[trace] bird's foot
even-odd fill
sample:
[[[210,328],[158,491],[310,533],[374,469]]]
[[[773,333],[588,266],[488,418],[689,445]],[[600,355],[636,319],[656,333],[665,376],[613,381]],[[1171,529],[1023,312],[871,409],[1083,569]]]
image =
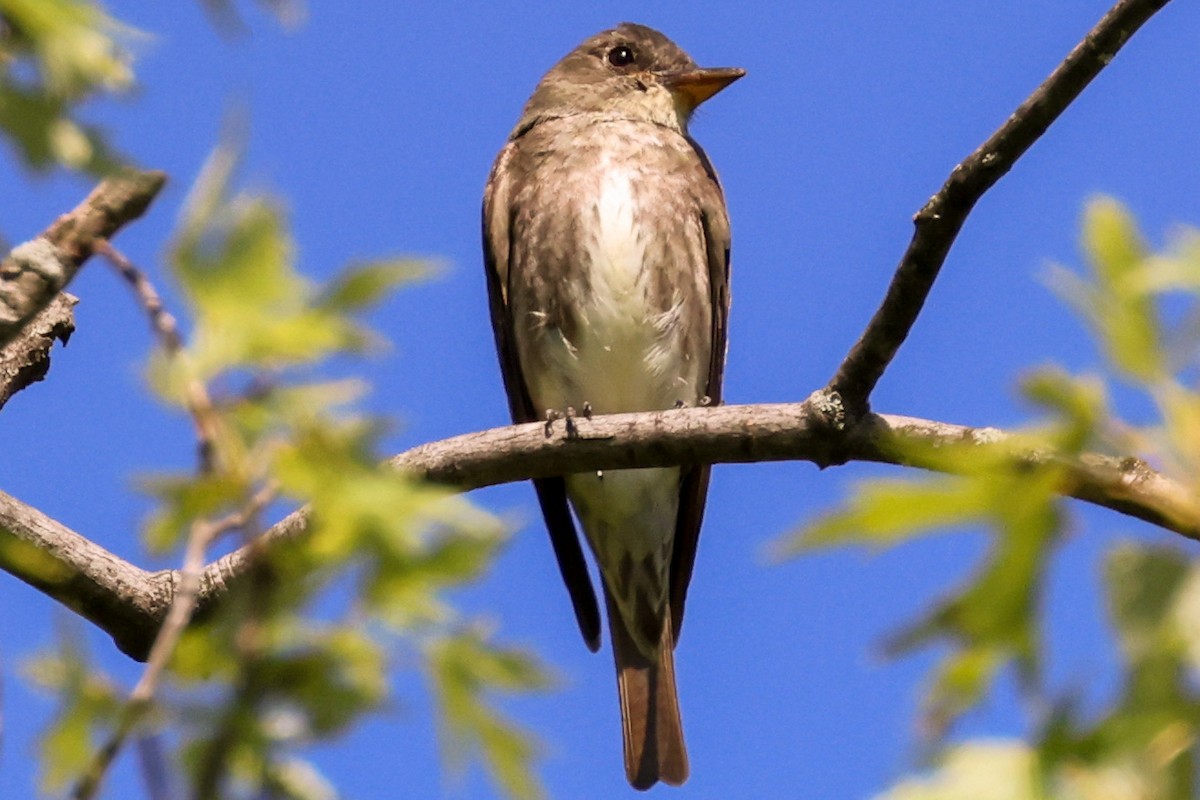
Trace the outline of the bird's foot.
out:
[[[610,434],[605,434],[597,432],[584,433],[576,422],[580,418],[591,421],[595,412],[590,402],[584,401],[577,412],[573,406],[569,406],[564,409],[547,409],[545,413],[545,437],[550,438],[553,434],[553,426],[556,421],[563,420],[566,437],[570,441],[591,440],[606,440],[614,437]]]
[[[564,416],[563,412],[556,409],[546,409],[545,414],[545,425],[544,430],[546,438],[550,438],[553,434],[553,424]]]
[[[559,420],[563,420],[567,439],[579,439],[580,435],[576,421],[576,411],[574,407],[568,405],[565,410],[547,409],[545,413],[545,438],[551,438],[553,431],[553,423]],[[590,403],[585,402],[582,407],[582,416],[587,419],[592,419],[592,408]]]
[[[707,407],[712,405],[712,400],[708,395],[703,396],[696,402],[695,407]],[[674,407],[677,410],[691,407],[691,404],[681,398],[675,402]]]

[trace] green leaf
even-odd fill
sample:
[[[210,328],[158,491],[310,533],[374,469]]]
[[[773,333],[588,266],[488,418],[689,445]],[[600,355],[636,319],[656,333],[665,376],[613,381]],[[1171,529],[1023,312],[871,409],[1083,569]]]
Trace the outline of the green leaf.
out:
[[[83,772],[90,760],[94,746],[92,731],[94,721],[84,708],[78,706],[65,711],[42,736],[40,756],[43,768],[42,785],[45,791],[56,793],[62,790],[74,778]]]
[[[1084,309],[1097,331],[1114,368],[1137,382],[1152,383],[1165,376],[1159,317],[1153,296],[1147,291],[1144,277],[1147,252],[1133,219],[1126,209],[1111,198],[1099,198],[1089,203],[1085,211],[1082,242],[1094,283],[1089,297],[1074,298]]]
[[[332,290],[322,290],[296,272],[294,246],[281,205],[267,196],[230,195],[230,184],[239,158],[234,144],[226,144],[215,150],[191,195],[169,256],[196,317],[195,331],[187,353],[196,373],[205,382],[234,369],[278,370],[310,364],[337,353],[359,352],[374,340],[367,330],[346,312],[382,294],[399,280],[402,270],[396,262],[345,274]]]
[[[339,733],[369,710],[376,708],[387,695],[386,671],[381,650],[365,633],[339,626],[318,626],[311,623],[302,629],[297,627],[291,630],[287,640],[275,643],[276,654],[262,660],[260,679],[272,688],[275,704],[300,712],[303,722],[298,732],[304,739],[312,735],[327,736]]]
[[[382,262],[348,270],[325,289],[298,274],[287,219],[279,204],[267,197],[232,193],[237,148],[219,147],[190,197],[169,255],[195,323],[184,352],[158,354],[150,374],[154,387],[171,403],[194,412],[197,396],[207,397],[199,422],[213,451],[202,475],[164,475],[145,482],[158,503],[146,536],[154,549],[169,548],[194,530],[239,511],[253,518],[244,533],[253,537],[285,504],[308,504],[306,532],[278,538],[269,548],[240,550],[244,571],[222,588],[218,602],[203,605],[183,633],[158,696],[177,725],[181,758],[197,796],[331,798],[333,790],[296,752],[344,731],[386,702],[389,685],[384,643],[395,643],[433,677],[454,717],[446,726],[484,761],[497,784],[516,797],[539,797],[532,741],[493,707],[492,694],[540,689],[547,682],[531,656],[500,646],[461,620],[446,594],[483,574],[507,536],[496,520],[443,487],[427,485],[384,464],[377,451],[386,424],[353,408],[365,387],[358,381],[322,382],[297,380],[303,366],[362,347],[369,335],[353,315],[415,272],[411,262]],[[46,743],[63,776],[88,757],[99,726],[120,720],[122,705],[110,689],[107,704],[74,702],[88,696],[60,663],[57,674],[46,664],[41,677],[70,701]],[[250,498],[264,487],[278,488],[280,498],[260,511]]]
[[[74,570],[41,548],[14,535],[7,530],[0,528],[0,566],[32,583],[48,586],[65,583],[75,577]]]
[[[858,485],[844,508],[828,515],[785,539],[773,549],[777,558],[790,557],[822,548],[851,544],[887,547],[918,536],[930,535],[948,526],[981,520],[987,512],[989,500],[987,489],[977,483],[954,478],[922,480],[879,480]]]
[[[1056,367],[1047,367],[1032,372],[1022,380],[1022,388],[1025,395],[1040,406],[1054,413],[1056,418],[1053,427],[1046,433],[1046,443],[1054,453],[1065,456],[1077,455],[1094,442],[1097,431],[1103,421],[1111,417],[1104,383],[1099,377],[1075,377]]]
[[[1118,635],[1124,663],[1119,698],[1094,722],[1083,722],[1073,705],[1061,704],[1041,733],[1039,747],[1044,769],[1061,785],[1083,797],[1098,796],[1119,786],[1140,786],[1138,796],[1187,800],[1194,796],[1195,770],[1194,744],[1200,731],[1200,700],[1185,664],[1188,608],[1195,603],[1187,588],[1196,584],[1200,571],[1188,557],[1168,548],[1126,543],[1113,548],[1106,561],[1105,574],[1111,616]]]
[[[1011,657],[1011,652],[1004,648],[992,645],[969,645],[954,650],[943,658],[934,670],[921,705],[921,732],[926,739],[936,741],[942,739],[955,721],[979,702],[1001,669]]]
[[[1011,479],[994,488],[993,504],[988,513],[996,531],[993,545],[979,572],[961,589],[936,605],[931,611],[890,638],[886,651],[893,656],[942,640],[952,644],[933,677],[924,703],[923,729],[935,739],[944,735],[956,719],[978,702],[1003,665],[1014,661],[1027,691],[1035,689],[1039,668],[1037,625],[1039,603],[1050,550],[1060,524],[1053,497],[1044,487],[1022,486],[1023,481]]]
[[[62,617],[58,629],[56,652],[42,655],[26,665],[25,672],[36,684],[56,695],[59,706],[54,718],[41,735],[39,743],[42,787],[46,792],[58,793],[71,781],[78,777],[94,756],[102,737],[107,736],[117,724],[122,709],[122,700],[115,685],[90,659],[78,620]]]
[[[1150,658],[1159,651],[1175,651],[1180,643],[1176,637],[1170,612],[1188,575],[1189,563],[1180,552],[1166,548],[1149,549],[1128,543],[1111,550],[1105,564],[1105,580],[1108,590],[1110,613],[1126,658],[1135,663]]]
[[[21,41],[29,46],[36,55],[41,79],[48,94],[64,97],[77,98],[97,88],[113,91],[129,88],[133,79],[128,52],[118,45],[116,36],[133,37],[137,32],[105,15],[97,4],[83,0],[0,0],[0,11],[17,32]]]
[[[1158,439],[1164,455],[1173,458],[1172,471],[1186,479],[1200,474],[1200,395],[1174,381],[1163,381],[1153,393],[1162,417],[1162,428]]]
[[[784,554],[834,545],[851,544],[884,545],[970,523],[987,525],[994,532],[993,544],[983,564],[969,582],[891,638],[887,650],[893,656],[940,641],[952,644],[932,679],[924,704],[924,728],[935,737],[942,737],[957,718],[979,701],[1003,666],[1014,662],[1027,691],[1035,690],[1039,669],[1037,615],[1045,569],[1061,523],[1058,491],[1063,482],[1063,469],[1051,458],[1030,459],[1029,453],[1050,448],[1055,431],[1040,436],[1017,436],[952,443],[897,440],[892,446],[904,461],[959,473],[916,481],[878,481],[858,487],[843,509],[821,520],[783,543]],[[1060,427],[1090,429],[1094,399],[1063,382],[1046,378],[1036,388],[1049,402],[1076,410],[1085,422],[1072,421]],[[1069,438],[1077,445],[1088,436],[1078,431]]]
[[[83,125],[70,118],[68,105],[60,99],[43,95],[37,92],[5,84],[0,80],[0,130],[8,136],[27,165],[36,169],[46,169],[53,166],[60,165],[97,174],[114,170],[122,161],[113,153],[100,129]]]
[[[443,724],[443,749],[449,768],[460,771],[472,753],[478,752],[490,774],[509,796],[516,798],[540,798],[545,793],[532,770],[536,747],[529,736],[501,716],[487,704],[485,697],[492,690],[525,691],[547,687],[548,679],[531,659],[516,651],[500,649],[490,644],[478,631],[468,630],[455,635],[437,639],[428,648],[429,669]]]
[[[59,165],[96,174],[116,169],[119,159],[111,152],[101,132],[76,120],[76,107],[94,93],[123,91],[133,84],[129,52],[118,40],[135,38],[136,32],[105,15],[97,4],[83,0],[0,0],[0,14],[6,22],[6,34],[0,41],[0,131],[10,140],[27,166],[40,170]]]
[[[251,489],[244,481],[226,474],[216,473],[201,477],[185,476],[162,476],[145,478],[142,482],[143,489],[159,498],[160,504],[148,520],[144,529],[144,540],[153,553],[163,553],[178,545],[191,531],[193,524],[201,520],[217,518],[242,506]]]
[[[1139,265],[1146,254],[1146,248],[1132,216],[1121,204],[1111,197],[1098,197],[1090,201],[1085,208],[1082,237],[1083,248],[1096,277],[1106,285],[1116,285],[1125,280]]]
[[[413,259],[389,259],[349,265],[323,288],[316,301],[319,306],[336,311],[355,311],[377,304],[399,286],[430,274],[431,268],[429,262]]]
[[[1172,613],[1175,627],[1179,634],[1186,658],[1191,671],[1200,673],[1200,570],[1194,562],[1189,561],[1187,574],[1179,584]]]

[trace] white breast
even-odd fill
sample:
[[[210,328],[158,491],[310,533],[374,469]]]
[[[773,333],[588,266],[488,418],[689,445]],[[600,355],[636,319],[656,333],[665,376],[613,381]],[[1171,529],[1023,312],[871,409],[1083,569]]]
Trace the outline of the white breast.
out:
[[[544,408],[581,407],[586,401],[596,413],[667,409],[680,401],[694,405],[699,396],[697,364],[682,352],[675,322],[683,304],[678,296],[666,311],[651,306],[649,298],[658,265],[647,263],[648,244],[654,233],[638,223],[636,172],[609,163],[595,198],[580,209],[585,240],[580,243],[589,263],[588,291],[572,340],[563,339],[548,354],[553,368],[534,385],[535,404]]]
[[[610,166],[601,182],[597,205],[597,223],[594,236],[584,243],[592,265],[591,281],[601,300],[617,304],[630,303],[641,305],[641,298],[636,299],[642,277],[646,249],[641,230],[635,221],[635,201],[631,175],[629,171]],[[635,314],[644,310],[639,307],[627,309]]]

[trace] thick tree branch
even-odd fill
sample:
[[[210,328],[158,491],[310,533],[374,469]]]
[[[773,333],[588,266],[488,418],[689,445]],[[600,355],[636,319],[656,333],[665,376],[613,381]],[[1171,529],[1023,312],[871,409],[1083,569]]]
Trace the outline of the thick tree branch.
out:
[[[393,466],[414,476],[465,490],[566,472],[685,464],[805,460],[821,465],[849,460],[928,466],[899,455],[907,444],[931,445],[958,442],[996,444],[1007,436],[994,429],[980,429],[897,416],[871,415],[849,428],[831,423],[825,406],[812,402],[688,409],[649,413],[613,415],[578,421],[579,437],[546,436],[543,423],[498,428],[422,445],[392,458]],[[112,635],[119,648],[135,658],[144,659],[184,579],[178,571],[148,572],[135,567],[37,511],[0,492],[0,567],[67,605]],[[1141,519],[1200,541],[1200,505],[1185,487],[1136,460],[1087,455],[1061,462],[1066,468],[1061,493]],[[195,601],[200,609],[215,603],[233,583],[245,577],[257,558],[270,554],[275,544],[303,533],[308,517],[302,508],[272,527],[260,539],[209,564],[201,573]],[[1028,463],[1054,456],[1030,451],[1019,456]]]
[[[35,509],[0,491],[0,567],[86,618],[111,635],[121,650],[144,658],[174,593],[174,575],[168,571],[152,573],[133,565]]]
[[[39,236],[15,248],[0,264],[0,348],[13,340],[30,321],[71,281],[82,265],[91,256],[96,240],[109,238],[128,222],[140,217],[164,185],[166,178],[163,172],[139,172],[129,171],[107,178],[100,183],[78,207],[60,217]]]
[[[882,304],[833,377],[828,387],[840,396],[851,418],[868,412],[870,395],[917,319],[951,247],[974,205],[1015,163],[1110,61],[1137,29],[1166,4],[1169,0],[1120,0],[1039,87],[1013,113],[999,129],[954,169],[942,187],[914,217],[915,233],[895,273]]]

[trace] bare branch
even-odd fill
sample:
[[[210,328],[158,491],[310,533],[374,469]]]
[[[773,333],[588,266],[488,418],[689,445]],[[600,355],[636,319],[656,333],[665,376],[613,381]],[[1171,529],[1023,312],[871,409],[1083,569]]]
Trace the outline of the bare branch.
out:
[[[152,573],[133,565],[35,509],[0,491],[0,567],[86,618],[111,635],[120,649],[130,655],[138,654],[144,658],[175,592],[174,575],[169,571]]]
[[[828,388],[840,395],[849,415],[856,418],[869,410],[869,396],[913,326],[951,247],[974,205],[1015,163],[1110,61],[1137,30],[1169,0],[1122,0],[1113,7],[1041,85],[1017,109],[999,129],[954,169],[942,187],[914,217],[915,233],[895,273],[882,304],[831,380]]]
[[[248,500],[243,508],[217,521],[200,520],[193,523],[186,544],[183,564],[178,573],[177,589],[150,649],[146,666],[123,709],[119,722],[112,734],[97,751],[71,793],[72,800],[90,800],[96,795],[111,765],[130,735],[150,709],[161,677],[183,632],[193,617],[198,599],[205,556],[209,547],[224,532],[247,524],[274,496],[274,490],[264,490]]]
[[[18,335],[0,350],[0,409],[4,406],[13,395],[35,382],[42,380],[49,370],[51,351],[56,340],[66,344],[74,328],[73,308],[78,302],[77,298],[67,293],[59,293]]]
[[[38,237],[15,248],[0,264],[0,346],[7,345],[68,284],[92,253],[96,239],[109,238],[128,222],[140,217],[164,185],[165,173],[128,171],[108,178],[101,182],[78,207],[59,218]]]
[[[153,331],[163,351],[172,359],[182,359],[186,355],[175,317],[166,310],[159,294],[148,277],[106,239],[96,239],[93,249],[104,256],[130,287],[148,317]],[[205,474],[212,472],[220,421],[207,388],[202,381],[190,376],[184,388],[187,408],[196,432],[200,471]]]
[[[94,250],[107,259],[119,276],[129,285],[149,319],[151,327],[163,350],[172,355],[183,349],[183,341],[179,333],[176,319],[166,308],[149,278],[121,253],[106,239],[97,239],[94,244]]]
[[[929,467],[898,455],[904,444],[994,443],[1006,437],[1002,432],[898,416],[871,415],[851,427],[839,425],[820,396],[806,403],[684,409],[577,419],[579,438],[546,437],[544,422],[498,428],[421,445],[391,459],[391,465],[413,476],[465,490],[568,472],[690,464],[807,460],[823,466],[852,460]],[[19,501],[0,492],[0,567],[67,605],[112,635],[119,648],[134,658],[145,659],[164,619],[187,580],[181,571],[149,572],[139,569]],[[1091,454],[1062,462],[1067,471],[1060,493],[1126,514],[1200,541],[1200,503],[1184,486],[1138,461]],[[307,511],[300,508],[253,541],[200,570],[195,597],[197,614],[220,600],[232,584],[247,577],[256,563],[279,543],[303,533],[307,524]],[[1032,463],[1055,457],[1047,453],[1030,451],[1021,457]]]

